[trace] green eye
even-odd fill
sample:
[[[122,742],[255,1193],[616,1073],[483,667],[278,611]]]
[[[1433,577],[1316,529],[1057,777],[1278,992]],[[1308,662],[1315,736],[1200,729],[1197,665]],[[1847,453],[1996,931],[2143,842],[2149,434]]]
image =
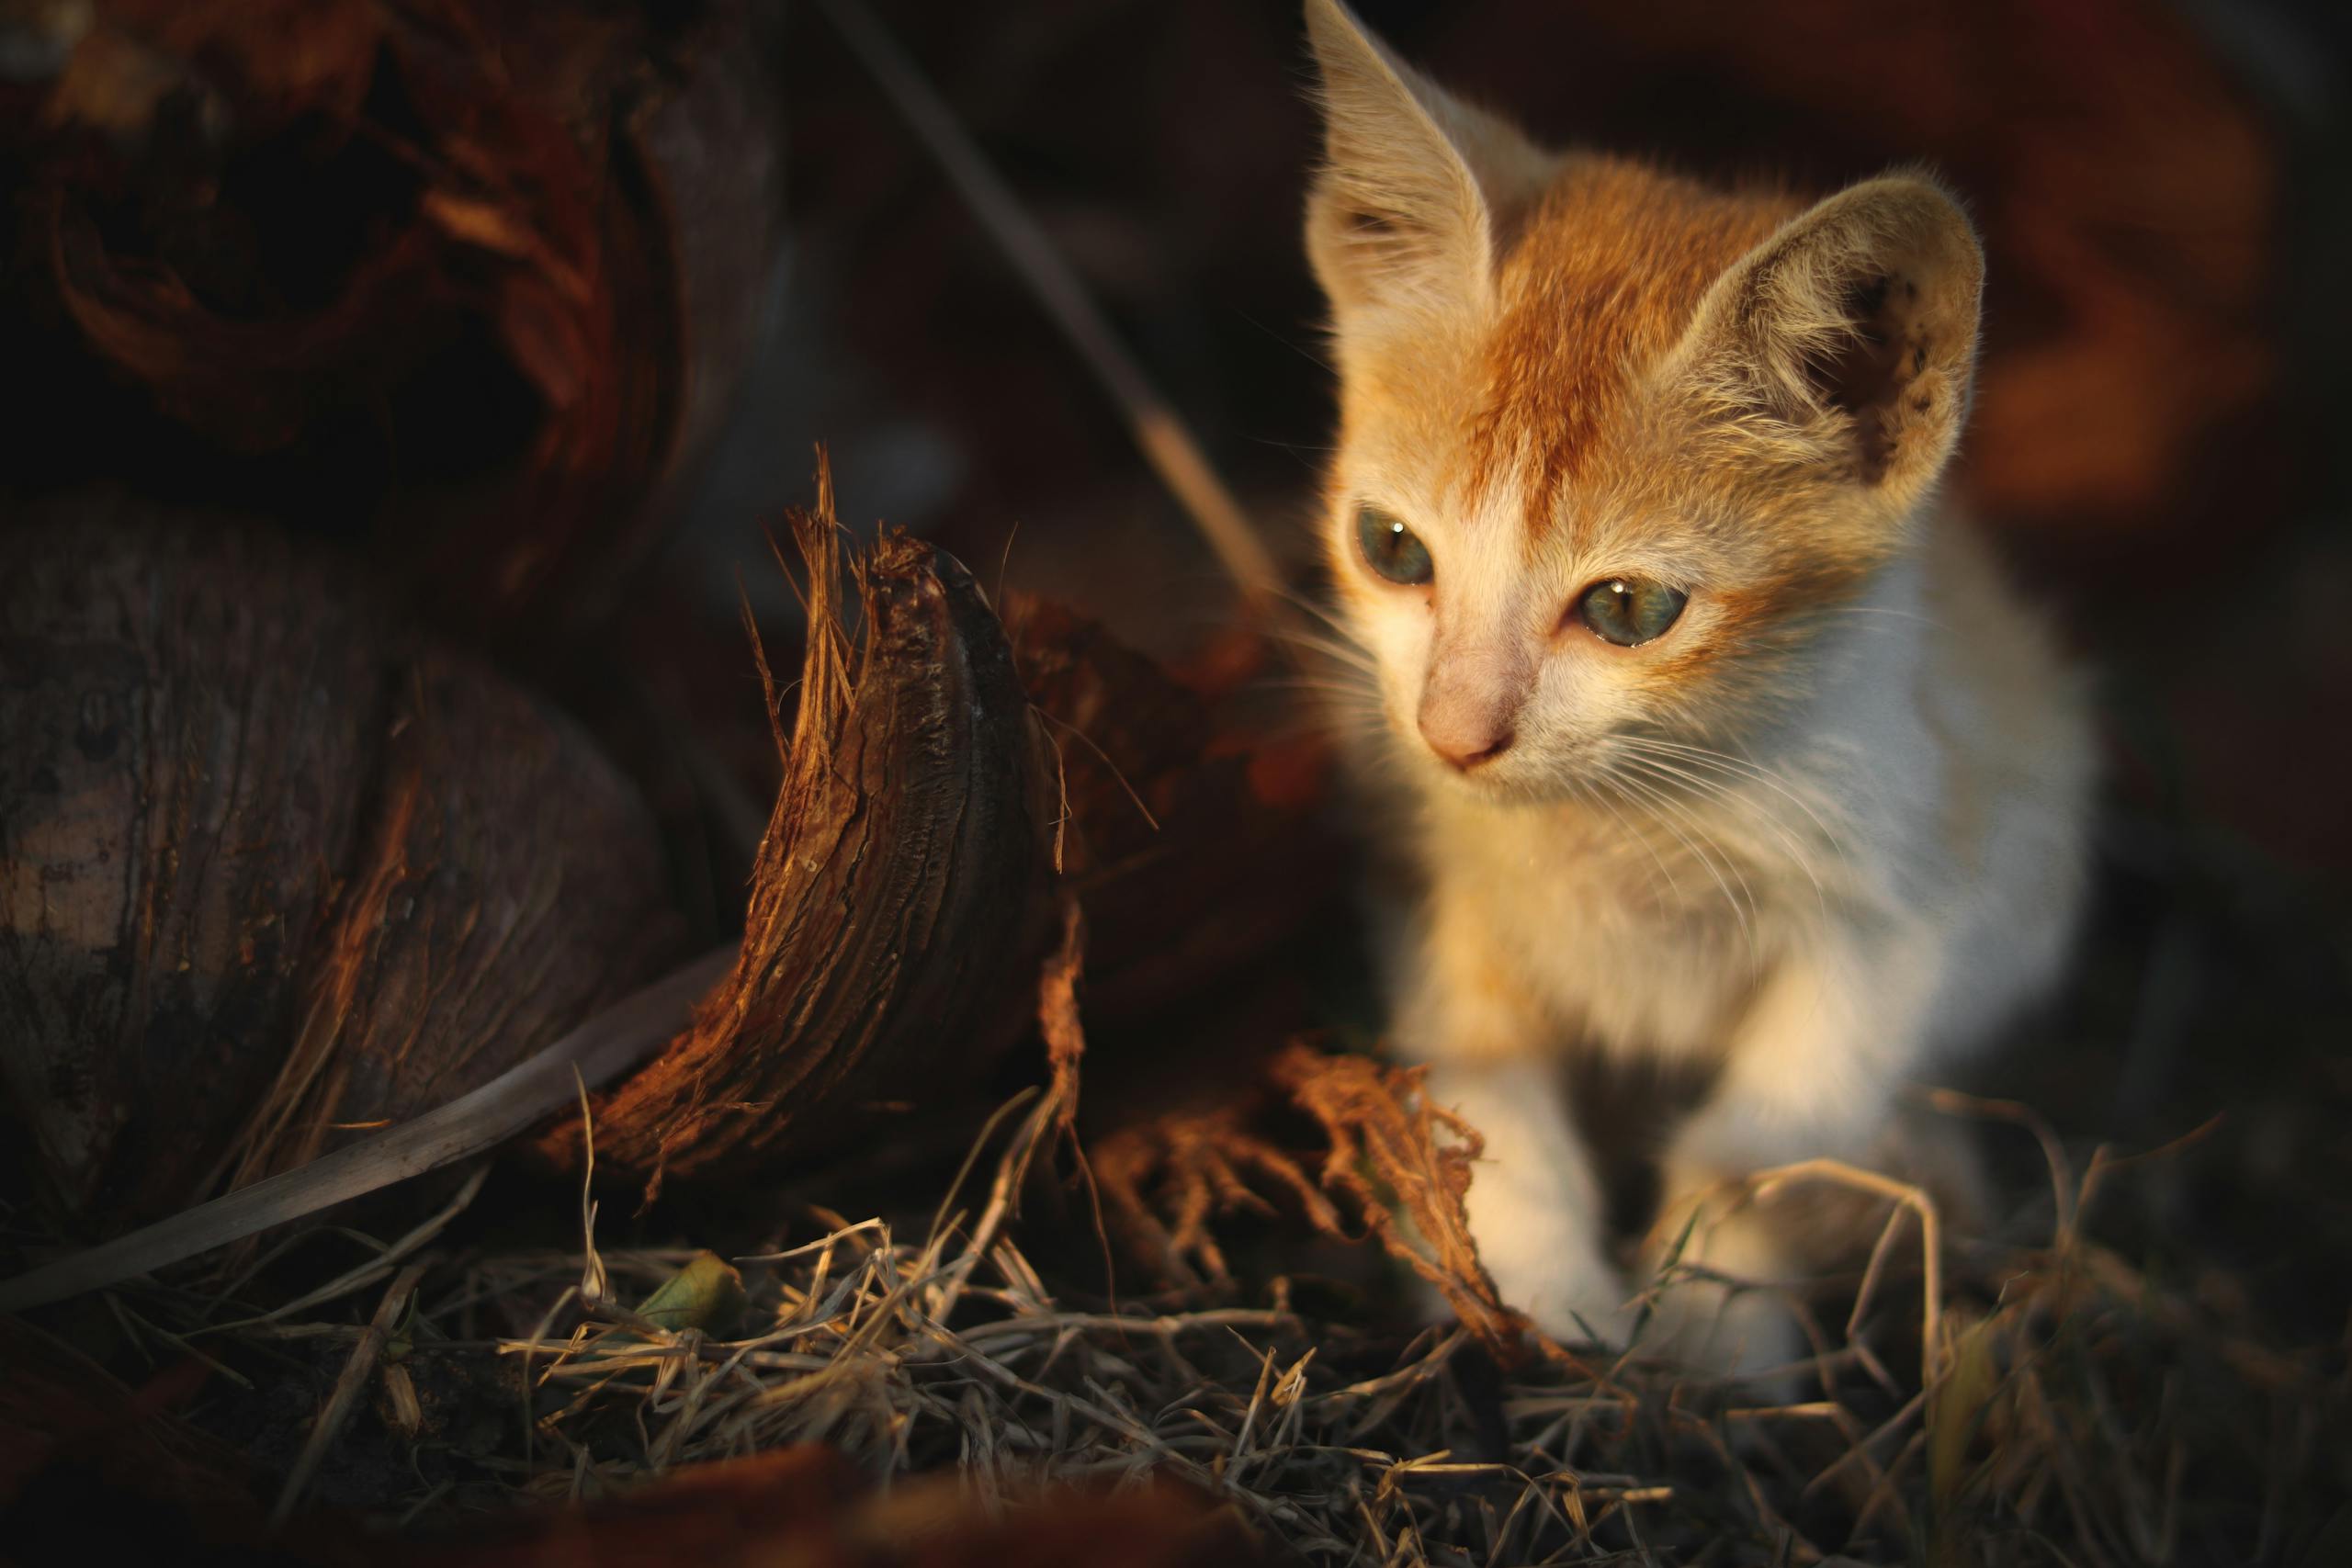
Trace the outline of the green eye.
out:
[[[1357,523],[1360,547],[1366,562],[1381,576],[1400,584],[1416,585],[1429,583],[1434,577],[1433,562],[1426,547],[1399,519],[1379,509],[1366,505],[1358,509]]]
[[[1664,634],[1679,617],[1689,597],[1685,592],[1661,583],[1637,579],[1609,579],[1591,585],[1582,596],[1577,613],[1587,626],[1602,638],[1618,646],[1632,647],[1650,641]]]

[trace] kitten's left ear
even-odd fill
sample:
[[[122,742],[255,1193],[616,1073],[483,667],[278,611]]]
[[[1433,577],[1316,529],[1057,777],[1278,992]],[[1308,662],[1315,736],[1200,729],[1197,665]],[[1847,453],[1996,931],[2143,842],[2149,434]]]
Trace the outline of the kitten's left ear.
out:
[[[1306,22],[1318,67],[1326,157],[1310,190],[1306,237],[1310,260],[1340,318],[1396,307],[1442,310],[1482,303],[1489,293],[1498,237],[1542,189],[1551,162],[1510,125],[1453,96],[1408,65],[1363,28],[1340,0],[1306,0]]]
[[[1829,467],[1897,508],[1909,508],[1935,482],[1957,443],[1971,391],[1984,267],[1982,253],[1965,215],[1938,186],[1924,178],[1894,175],[1854,186],[1788,222],[1712,286],[1675,358],[1690,389],[1736,429],[1780,457]]]

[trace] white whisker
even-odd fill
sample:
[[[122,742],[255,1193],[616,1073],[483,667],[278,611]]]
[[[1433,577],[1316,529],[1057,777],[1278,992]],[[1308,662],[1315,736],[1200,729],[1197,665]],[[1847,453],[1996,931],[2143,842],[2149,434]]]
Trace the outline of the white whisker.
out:
[[[1657,757],[1636,753],[1627,760],[1653,776],[1674,780],[1728,807],[1750,814],[1778,840],[1791,863],[1804,874],[1815,893],[1817,908],[1826,928],[1830,919],[1826,891],[1802,845],[1782,822],[1758,801],[1719,780],[1706,778]]]
[[[1679,905],[1683,897],[1679,884],[1668,863],[1646,834],[1643,833],[1609,797],[1608,789],[1613,787],[1623,792],[1623,781],[1612,769],[1605,768],[1592,779],[1589,798],[1608,811],[1624,836],[1639,843],[1664,879]],[[1655,899],[1657,886],[1653,881],[1648,889]]]
[[[1655,784],[1619,774],[1616,781],[1647,807],[1654,818],[1673,834],[1714,880],[1737,921],[1755,967],[1761,968],[1761,951],[1752,917],[1755,906],[1753,892],[1732,855],[1694,818],[1676,806]],[[1702,839],[1707,840],[1723,858],[1721,864],[1677,823],[1686,825]],[[1748,899],[1744,905],[1724,875],[1726,868]]]
[[[1369,651],[1351,641],[1342,641],[1297,628],[1288,628],[1279,634],[1279,640],[1296,649],[1305,649],[1370,674],[1376,673],[1376,665]]]
[[[1712,749],[1644,736],[1620,737],[1621,744],[1651,754],[1670,753],[1675,758],[1751,781],[1770,789],[1805,814],[1831,850],[1846,862],[1846,848],[1843,838],[1816,809],[1775,773],[1749,760]]]

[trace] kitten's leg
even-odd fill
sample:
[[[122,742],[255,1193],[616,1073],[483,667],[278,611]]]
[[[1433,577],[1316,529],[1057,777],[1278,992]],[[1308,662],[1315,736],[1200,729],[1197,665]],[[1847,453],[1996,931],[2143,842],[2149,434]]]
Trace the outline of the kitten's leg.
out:
[[[1555,1062],[1521,1056],[1442,1063],[1433,1068],[1424,1089],[1430,1102],[1452,1109],[1481,1134],[1485,1145],[1465,1197],[1466,1217],[1481,1259],[1505,1303],[1523,1312],[1544,1332],[1563,1341],[1625,1343],[1630,1325],[1625,1282],[1604,1251],[1606,1211],[1588,1153],[1571,1118]]]
[[[1487,928],[1491,890],[1442,876],[1405,949],[1391,955],[1406,981],[1394,1021],[1395,1037],[1406,1058],[1430,1066],[1424,1090],[1430,1103],[1453,1111],[1479,1134],[1484,1145],[1465,1197],[1466,1218],[1482,1262],[1504,1301],[1556,1339],[1626,1342],[1628,1291],[1605,1249],[1607,1214],[1589,1156],[1573,1122],[1555,1052],[1561,1027],[1499,956],[1509,950]]]
[[[1662,1171],[1662,1204],[1652,1235],[1653,1263],[1679,1262],[1738,1280],[1784,1288],[1743,1291],[1700,1278],[1671,1283],[1659,1294],[1655,1328],[1672,1351],[1689,1361],[1733,1372],[1749,1373],[1794,1361],[1808,1349],[1785,1291],[1800,1273],[1786,1219],[1772,1209],[1804,1203],[1802,1191],[1766,1204],[1737,1197],[1737,1184],[1757,1171],[1818,1156],[1865,1164],[1882,1145],[1899,1088],[1921,1055],[1928,1006],[1939,982],[1940,945],[1924,934],[1867,947],[1834,943],[1784,959],[1760,988],[1735,1032],[1717,1083],[1672,1141]]]

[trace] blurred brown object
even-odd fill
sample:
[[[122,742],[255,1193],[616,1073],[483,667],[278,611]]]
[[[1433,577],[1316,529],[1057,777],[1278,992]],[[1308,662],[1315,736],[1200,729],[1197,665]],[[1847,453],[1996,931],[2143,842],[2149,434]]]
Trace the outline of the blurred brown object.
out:
[[[1047,600],[1008,594],[1003,616],[1023,682],[1057,753],[1057,781],[1064,805],[1063,870],[1086,911],[1087,1012],[1091,1026],[1113,1030],[1216,991],[1241,967],[1277,950],[1337,889],[1345,852],[1327,806],[1334,759],[1320,736],[1274,733],[1235,702],[1237,687],[1268,655],[1263,642],[1245,637],[1221,670],[1207,662],[1186,671],[1139,654],[1102,624]]]
[[[0,1318],[0,1562],[29,1565],[117,1552],[146,1561],[275,1562],[285,1560],[258,1550],[265,1517],[254,1468],[230,1447],[187,1425],[175,1412],[202,1387],[212,1369],[191,1358],[170,1366],[135,1390],[65,1343],[13,1318]],[[219,1557],[196,1542],[242,1541],[257,1549]]]
[[[15,68],[0,86],[0,355],[44,393],[12,414],[12,486],[27,491],[107,479],[375,541],[383,565],[438,611],[493,640],[581,626],[603,612],[659,533],[748,355],[779,228],[779,110],[752,0],[678,7],[424,0],[99,0],[15,9],[0,21]]]
[[[810,1443],[680,1470],[586,1505],[515,1509],[413,1534],[387,1534],[338,1509],[312,1509],[275,1535],[267,1529],[249,1465],[172,1413],[202,1384],[209,1369],[188,1360],[134,1391],[62,1343],[13,1321],[0,1320],[0,1560],[49,1562],[66,1551],[102,1558],[110,1551],[151,1561],[384,1568],[429,1563],[465,1568],[636,1568],[691,1562],[700,1568],[1239,1568],[1271,1560],[1230,1506],[1171,1481],[1122,1488],[1015,1483],[1007,1497],[983,1499],[953,1472],[905,1479],[880,1492],[836,1450]]]
[[[888,1492],[871,1492],[855,1468],[830,1447],[802,1445],[680,1471],[620,1496],[578,1507],[526,1515],[485,1531],[487,1540],[384,1543],[349,1560],[374,1568],[428,1562],[463,1568],[620,1568],[693,1562],[699,1568],[1242,1568],[1270,1561],[1232,1509],[1189,1487],[1163,1481],[1114,1492],[1102,1487],[1020,1485],[1010,1497],[991,1503],[954,1474],[900,1480]]]

